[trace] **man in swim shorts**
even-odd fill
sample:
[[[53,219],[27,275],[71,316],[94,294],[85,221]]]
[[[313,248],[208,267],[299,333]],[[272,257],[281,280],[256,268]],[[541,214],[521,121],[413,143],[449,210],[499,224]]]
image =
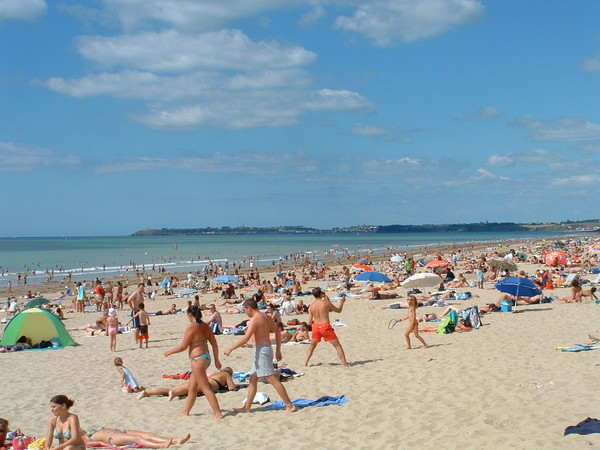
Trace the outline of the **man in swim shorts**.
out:
[[[292,403],[283,384],[280,382],[279,377],[273,365],[273,351],[271,346],[270,333],[274,332],[276,343],[276,351],[275,355],[278,362],[282,359],[281,348],[281,335],[275,323],[270,317],[259,312],[257,302],[253,299],[247,299],[244,304],[244,310],[250,319],[248,322],[245,335],[236,343],[224,352],[226,356],[229,356],[233,350],[246,345],[253,336],[254,340],[254,361],[250,377],[246,403],[243,408],[235,408],[235,412],[250,412],[253,401],[257,391],[257,383],[259,377],[266,377],[276,390],[286,405],[286,412],[295,412],[296,408]]]
[[[316,300],[309,308],[309,323],[312,324],[312,341],[306,355],[305,366],[308,366],[309,361],[318,343],[323,339],[333,345],[344,367],[348,367],[344,351],[330,323],[329,316],[330,310],[341,314],[346,297],[342,297],[339,307],[333,305],[328,297],[320,288],[316,287],[311,291]]]
[[[131,309],[131,315],[134,319],[133,318],[134,337],[136,344],[139,342],[139,338],[140,330],[139,332],[140,322],[138,316],[136,317],[137,313],[140,311],[139,304],[143,303],[144,299],[145,287],[144,283],[139,283],[137,289],[128,297],[127,302]]]

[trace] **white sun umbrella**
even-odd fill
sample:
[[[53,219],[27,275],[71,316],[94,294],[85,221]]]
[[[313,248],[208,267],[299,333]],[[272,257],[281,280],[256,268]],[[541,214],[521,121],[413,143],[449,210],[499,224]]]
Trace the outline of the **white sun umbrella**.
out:
[[[403,261],[404,259],[403,257],[399,255],[394,255],[396,256],[392,256],[390,260],[392,262],[398,263]]]
[[[432,273],[426,273],[418,273],[411,276],[405,280],[401,283],[402,287],[409,289],[417,287],[418,288],[433,287],[438,286],[444,281],[439,275]]]

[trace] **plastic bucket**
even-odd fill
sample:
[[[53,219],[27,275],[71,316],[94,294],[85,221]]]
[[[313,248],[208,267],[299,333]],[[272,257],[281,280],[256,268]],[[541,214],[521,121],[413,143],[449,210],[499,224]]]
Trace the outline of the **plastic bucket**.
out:
[[[503,301],[501,305],[501,311],[504,312],[511,312],[513,308],[513,306],[512,302],[507,301]]]

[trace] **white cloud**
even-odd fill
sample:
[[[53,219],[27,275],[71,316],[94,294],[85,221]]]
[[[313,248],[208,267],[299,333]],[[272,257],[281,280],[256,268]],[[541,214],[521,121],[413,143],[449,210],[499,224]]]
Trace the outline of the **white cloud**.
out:
[[[392,141],[409,142],[413,140],[411,137],[403,136],[398,136],[395,130],[386,128],[363,124],[364,123],[355,123],[351,128],[349,132],[352,134],[360,136],[370,137],[374,139],[380,139],[388,141]]]
[[[65,155],[48,149],[11,142],[0,142],[0,160],[3,162],[0,166],[0,171],[11,172],[20,172],[31,171],[42,168],[47,168],[53,166],[59,167],[65,165],[74,165],[79,163],[79,157],[74,155]]]
[[[532,150],[526,150],[519,152],[494,155],[487,159],[486,165],[492,167],[509,167],[514,166],[518,163],[523,163],[541,165],[548,165],[552,163],[560,163],[563,159],[562,154],[555,152],[550,152],[543,149],[536,149]]]
[[[21,20],[32,21],[37,19],[46,14],[47,10],[47,6],[45,0],[0,0],[0,20]]]
[[[150,24],[163,23],[178,29],[190,31],[204,31],[218,28],[232,21],[247,17],[251,17],[269,10],[276,10],[305,4],[305,0],[229,0],[225,1],[203,0],[104,0],[104,4],[115,14],[124,28],[133,29],[144,27]]]
[[[284,175],[297,172],[308,172],[315,171],[317,167],[309,156],[303,152],[289,153],[276,153],[261,151],[249,151],[230,154],[218,153],[203,156],[180,158],[175,157],[163,158],[157,158],[145,157],[106,161],[98,165],[96,171],[100,173],[143,171],[176,171],[202,173],[245,174],[256,174],[267,175],[280,174]]]
[[[308,79],[303,70],[253,72],[228,78],[215,72],[203,72],[187,75],[169,77],[143,72],[129,71],[113,74],[105,73],[72,80],[53,78],[42,84],[50,89],[75,97],[110,96],[147,101],[149,112],[135,117],[139,121],[155,128],[182,129],[209,127],[240,129],[258,127],[280,127],[294,125],[304,112],[322,110],[348,112],[368,112],[374,109],[372,103],[359,94],[344,90],[325,90],[311,91],[307,89]]]
[[[555,186],[584,187],[590,187],[588,186],[597,187],[600,182],[600,174],[584,174],[582,175],[572,175],[574,176],[556,178],[551,180],[551,184]]]
[[[312,6],[310,11],[302,15],[300,21],[299,20],[300,25],[305,26],[309,26],[313,25],[324,18],[328,14],[322,4],[317,3]]]
[[[153,128],[174,129],[190,129],[204,127],[239,129],[259,127],[281,127],[295,125],[303,114],[312,111],[332,111],[356,113],[367,113],[374,110],[373,103],[358,93],[347,90],[311,89],[312,80],[308,71],[301,68],[317,59],[315,54],[301,47],[269,41],[253,42],[239,30],[224,30],[188,36],[175,30],[153,33],[148,32],[114,37],[84,37],[79,39],[79,49],[82,55],[102,65],[117,70],[87,76],[77,79],[52,78],[40,83],[49,89],[78,98],[104,96],[146,101],[147,112],[136,113],[132,118]]]
[[[471,121],[484,121],[496,119],[500,116],[500,112],[497,108],[493,107],[482,107],[477,109],[474,113],[466,117],[465,119]]]
[[[297,46],[285,46],[273,41],[252,42],[245,34],[238,30],[226,29],[220,31],[200,34],[183,34],[175,30],[122,35],[114,37],[88,36],[79,38],[79,51],[85,57],[107,67],[122,67],[140,69],[155,72],[183,72],[212,69],[225,70],[250,70],[300,67],[311,63],[317,59],[314,53]]]
[[[596,140],[600,139],[600,124],[587,121],[585,119],[577,117],[569,117],[560,119],[556,121],[544,121],[531,116],[525,116],[516,121],[517,124],[523,126],[531,132],[533,140],[544,141],[575,142],[580,141]]]
[[[476,0],[374,0],[360,6],[352,17],[342,16],[337,18],[335,23],[336,27],[344,30],[357,32],[365,35],[374,41],[378,46],[389,46],[399,39],[404,42],[410,42],[442,33],[454,27],[471,23],[480,19],[484,16],[484,8],[480,1]]]
[[[597,57],[593,58],[589,58],[585,59],[582,66],[584,71],[589,72],[600,72],[600,57]]]

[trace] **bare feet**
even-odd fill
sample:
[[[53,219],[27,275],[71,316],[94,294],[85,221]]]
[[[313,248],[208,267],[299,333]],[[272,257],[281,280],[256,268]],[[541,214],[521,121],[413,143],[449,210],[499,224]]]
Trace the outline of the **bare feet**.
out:
[[[297,408],[292,404],[291,406],[287,406],[286,408],[286,412],[290,413],[297,412]]]
[[[189,416],[189,412],[187,411],[182,411],[178,413],[177,412],[176,416]]]
[[[188,433],[186,436],[180,439],[172,439],[172,444],[176,445],[180,445],[188,441],[191,437],[192,436]]]
[[[234,412],[241,413],[248,413],[252,410],[244,408],[234,408]]]
[[[142,400],[141,399],[149,396],[144,388],[139,394],[137,397],[138,400]]]
[[[168,400],[169,402],[173,400],[174,396],[173,391],[171,390],[169,390],[168,396]]]
[[[213,417],[213,418],[218,419],[223,419],[224,417],[225,416],[221,413],[217,414],[216,413]]]

